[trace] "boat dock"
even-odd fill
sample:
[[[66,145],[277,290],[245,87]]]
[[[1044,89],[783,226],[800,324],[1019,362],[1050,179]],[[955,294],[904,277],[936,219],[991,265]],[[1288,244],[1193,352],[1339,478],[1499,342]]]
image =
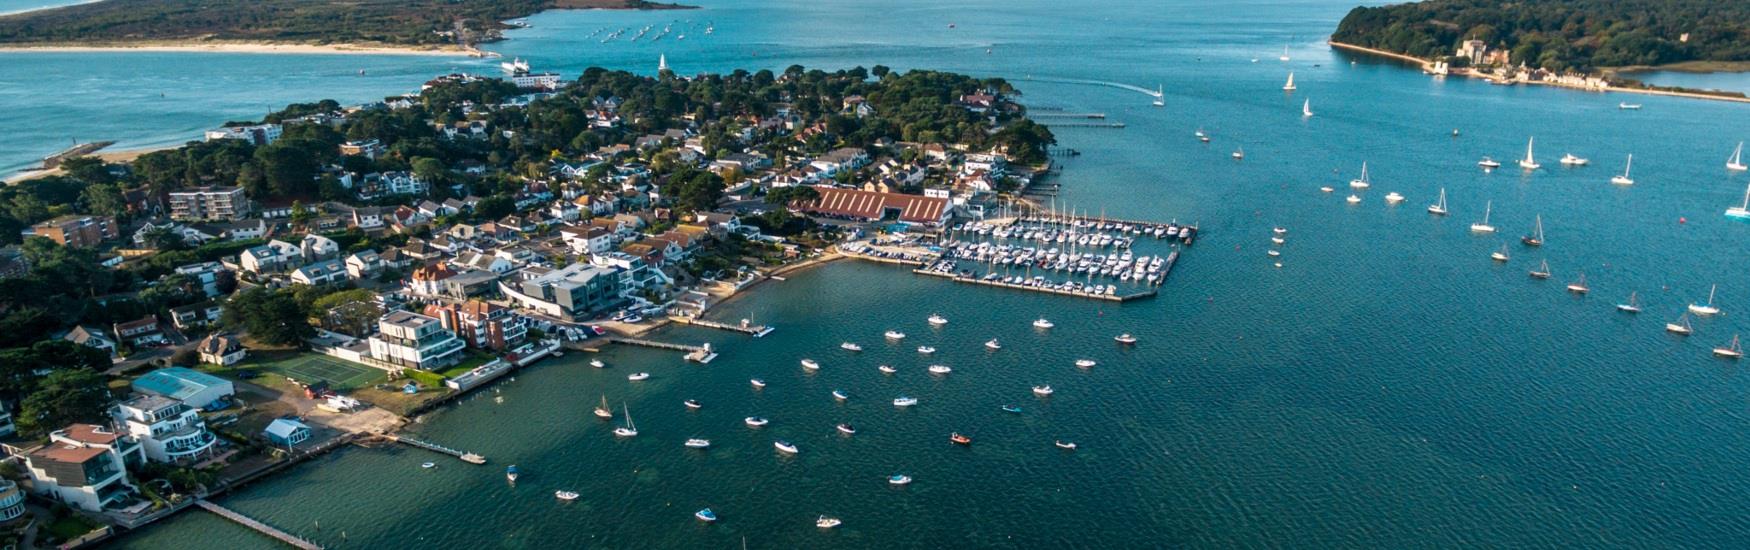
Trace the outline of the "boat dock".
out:
[[[1029,113],[1032,118],[1046,117],[1069,118],[1100,119],[1106,119],[1106,113],[1080,113],[1058,112],[1045,112],[1041,113]]]
[[[951,273],[945,273],[933,271],[926,269],[915,269],[912,273],[948,279],[956,282],[1045,293],[1066,296],[1122,303],[1140,299],[1154,297],[1159,291],[1152,289],[1148,289],[1133,293],[1120,295],[1114,294],[1095,294],[1016,284],[999,281],[984,280],[976,277],[966,277]]]
[[[742,324],[736,325],[711,321],[684,316],[670,316],[671,320],[678,323],[741,333],[757,338],[762,337],[772,332],[774,328],[769,326],[761,325]]]
[[[708,363],[716,358],[717,354],[713,352],[709,345],[697,346],[664,342],[617,336],[607,338],[609,342],[613,343],[687,352],[685,358],[690,361],[702,363]]]
[[[195,500],[196,505],[208,511],[237,523],[255,530],[296,548],[307,550],[320,550],[322,547],[314,543],[286,532],[204,499]]]
[[[463,452],[436,444],[391,434],[382,434],[381,437],[390,441],[402,443],[411,446],[443,454],[450,455],[470,464],[481,465],[486,464],[486,457],[477,454]]]

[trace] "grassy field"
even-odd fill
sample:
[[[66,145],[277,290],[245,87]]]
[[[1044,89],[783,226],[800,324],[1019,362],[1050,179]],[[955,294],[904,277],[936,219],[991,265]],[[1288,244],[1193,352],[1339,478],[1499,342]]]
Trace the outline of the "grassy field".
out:
[[[275,375],[291,378],[307,384],[325,381],[336,391],[352,391],[369,387],[386,379],[386,373],[377,369],[314,353],[301,353],[269,358],[253,359],[238,367],[238,371],[255,371],[265,375]]]

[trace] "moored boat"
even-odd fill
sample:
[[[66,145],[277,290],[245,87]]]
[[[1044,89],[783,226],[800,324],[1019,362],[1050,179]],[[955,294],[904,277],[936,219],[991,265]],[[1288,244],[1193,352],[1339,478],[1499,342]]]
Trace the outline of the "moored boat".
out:
[[[1446,196],[1444,188],[1441,188],[1439,192],[1439,197],[1437,203],[1431,205],[1426,209],[1429,213],[1437,215],[1446,215],[1447,213]]]
[[[694,516],[701,521],[709,523],[718,521],[718,516],[709,508],[705,508],[695,512]]]
[[[952,370],[950,367],[938,364],[936,365],[931,365],[926,369],[932,374],[942,375],[949,374]]]
[[[594,414],[597,418],[604,419],[610,419],[614,417],[604,395],[603,394],[601,404],[594,408]]]
[[[841,423],[836,426],[837,431],[844,434],[849,435],[854,435],[857,431],[853,426],[847,423]]]
[[[907,336],[902,332],[895,330],[889,330],[884,333],[884,337],[888,339],[895,340],[900,340],[905,338]]]
[[[842,349],[855,352],[859,352],[864,349],[858,344],[851,342],[842,342],[840,346]]]
[[[684,401],[684,405],[689,409],[694,409],[694,410],[702,408],[702,404],[698,401],[694,399],[688,399]]]
[[[513,483],[520,477],[520,472],[515,464],[507,466],[506,473],[507,480]]]
[[[799,453],[799,448],[794,444],[784,440],[778,440],[773,443],[774,447],[781,452],[788,454],[795,454]]]
[[[993,338],[993,339],[985,343],[985,347],[991,350],[998,350],[1002,347],[998,341],[998,340]]]
[[[1049,329],[1055,326],[1052,322],[1042,317],[1033,322],[1031,326],[1041,329]]]
[[[762,427],[768,425],[770,420],[757,416],[751,416],[744,419],[745,424],[750,427]]]
[[[893,474],[888,479],[890,485],[908,485],[913,481],[911,477],[901,474]]]
[[[1055,392],[1048,383],[1047,385],[1034,386],[1032,389],[1033,393],[1040,396],[1048,396]]]
[[[556,498],[562,501],[572,501],[577,499],[580,495],[578,492],[563,490],[558,490],[554,492]]]
[[[926,354],[924,355],[932,354],[936,352],[936,348],[929,346],[919,346],[916,351],[920,354]]]
[[[1705,304],[1697,304],[1693,303],[1689,304],[1687,308],[1689,312],[1702,316],[1709,316],[1717,314],[1721,311],[1713,305],[1715,294],[1717,290],[1717,284],[1710,286],[1709,298]]]
[[[1549,267],[1546,260],[1543,260],[1538,268],[1527,273],[1532,277],[1538,279],[1546,279],[1550,278],[1551,274]]]
[[[1492,211],[1492,201],[1486,202],[1485,215],[1481,221],[1471,224],[1470,229],[1472,232],[1485,233],[1491,233],[1495,232],[1495,227],[1489,224],[1489,217]]]
[[[908,397],[903,395],[893,400],[893,404],[897,407],[908,407],[916,405],[918,401],[916,398]]]
[[[1637,293],[1632,291],[1627,303],[1617,304],[1616,309],[1623,312],[1630,313],[1639,313],[1641,310],[1638,304]]]
[[[1075,366],[1082,368],[1090,368],[1096,366],[1096,361],[1091,359],[1079,359],[1075,361]]]
[[[1137,340],[1135,337],[1128,333],[1124,333],[1114,338],[1118,343],[1127,344],[1134,344]]]
[[[819,363],[811,359],[802,359],[800,362],[801,366],[807,370],[818,370],[820,367]]]
[[[898,371],[897,369],[889,365],[879,365],[878,370],[885,374],[892,374]]]
[[[1001,407],[1003,411],[1015,414],[1020,414],[1023,410],[1021,407],[1012,405],[1004,405]]]
[[[1725,346],[1712,349],[1714,355],[1727,358],[1734,359],[1741,358],[1743,354],[1739,340],[1739,336],[1735,334],[1729,344]]]
[[[629,408],[623,404],[623,408],[626,424],[615,429],[614,434],[621,437],[635,437],[638,433],[635,424],[629,414]]]
[[[829,529],[837,527],[841,525],[842,521],[837,518],[833,518],[822,515],[817,518],[816,525],[818,528]]]
[[[651,375],[646,372],[640,372],[629,375],[627,379],[630,381],[642,381],[648,379]]]
[[[1067,442],[1060,440],[1055,440],[1054,445],[1058,448],[1068,450],[1073,450],[1077,449],[1077,445],[1073,442]]]
[[[951,443],[960,445],[969,446],[971,443],[971,439],[967,436],[961,434],[957,432],[953,432],[950,436]]]
[[[757,389],[766,387],[766,382],[761,379],[756,378],[754,379],[750,379],[750,383],[753,387]]]
[[[597,368],[606,368],[607,365],[599,359],[592,359],[589,363],[592,367]]]
[[[1665,324],[1665,330],[1672,333],[1686,336],[1692,333],[1693,328],[1686,311],[1676,321]]]
[[[848,400],[849,396],[848,393],[843,390],[836,389],[832,391],[832,396],[837,400],[841,401]]]
[[[702,449],[707,448],[712,444],[708,439],[696,438],[689,438],[684,444],[685,447],[697,449]]]
[[[932,314],[928,319],[928,323],[932,325],[938,325],[936,326],[944,325],[948,323],[947,319],[937,314]]]

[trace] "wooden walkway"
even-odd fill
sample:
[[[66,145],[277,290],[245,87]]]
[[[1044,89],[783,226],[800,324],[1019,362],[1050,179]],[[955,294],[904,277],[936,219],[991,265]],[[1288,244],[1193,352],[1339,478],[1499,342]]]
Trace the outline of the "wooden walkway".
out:
[[[708,351],[707,349],[701,346],[688,345],[617,336],[612,336],[607,339],[613,343],[679,351],[693,352]]]
[[[294,547],[305,550],[320,550],[322,547],[314,543],[283,531],[201,498],[195,504],[208,511],[279,540]]]
[[[675,315],[669,318],[677,323],[736,332],[749,335],[757,338],[762,337],[772,332],[773,328],[765,325],[751,325],[745,326],[705,320],[685,316]]]
[[[390,441],[402,443],[411,446],[443,454],[451,455],[467,463],[479,465],[487,463],[485,457],[474,453],[469,453],[453,449],[432,443],[390,434],[384,434],[381,436]]]

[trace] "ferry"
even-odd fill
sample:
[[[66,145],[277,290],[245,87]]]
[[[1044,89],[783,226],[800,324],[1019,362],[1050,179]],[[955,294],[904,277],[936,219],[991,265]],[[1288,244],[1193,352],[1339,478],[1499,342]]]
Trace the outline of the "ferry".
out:
[[[891,485],[909,485],[913,480],[911,477],[902,474],[895,474],[890,476],[888,480]]]
[[[651,375],[646,372],[638,372],[640,373],[635,373],[628,376],[628,381],[642,381],[648,379]]]
[[[1022,408],[1017,406],[1011,405],[1003,405],[1001,408],[1003,411],[1014,414],[1020,414],[1023,410]]]
[[[898,370],[890,365],[880,365],[878,368],[879,371],[885,374],[894,374]]]
[[[1058,448],[1068,450],[1073,450],[1077,449],[1077,445],[1073,442],[1066,442],[1059,440],[1054,441],[1054,445]]]
[[[816,525],[818,528],[829,529],[837,527],[841,525],[842,521],[836,518],[833,518],[822,515],[817,518]]]
[[[936,348],[929,346],[919,346],[916,351],[920,354],[928,355],[936,352]]]
[[[817,362],[811,359],[802,359],[800,363],[802,367],[808,370],[817,370],[821,367]]]
[[[688,448],[701,449],[707,448],[712,444],[708,439],[696,438],[689,438],[683,445]]]
[[[960,445],[969,446],[972,440],[968,437],[958,433],[958,431],[950,434],[951,443]]]
[[[834,389],[831,394],[834,398],[840,401],[848,400],[848,393],[842,390]]]
[[[1735,334],[1729,344],[1725,347],[1715,348],[1712,351],[1714,355],[1727,358],[1734,359],[1741,358],[1743,354],[1739,341],[1739,336]]]
[[[705,508],[696,512],[694,516],[698,519],[705,522],[710,523],[717,521],[718,517],[710,508]]]
[[[948,323],[947,319],[937,314],[932,314],[928,319],[928,324],[939,326],[944,325]]]
[[[1090,368],[1096,366],[1096,361],[1089,359],[1080,359],[1075,361],[1075,366],[1082,368]]]
[[[894,330],[889,330],[884,333],[885,338],[893,340],[902,340],[907,336],[902,332]]]
[[[555,492],[555,497],[562,501],[573,501],[579,498],[580,494],[573,491],[559,490]]]
[[[1055,392],[1048,383],[1047,385],[1035,386],[1032,389],[1033,393],[1040,396],[1048,396]]]
[[[698,401],[693,399],[688,399],[684,401],[684,405],[689,409],[696,410],[702,408],[702,404]]]
[[[908,397],[902,395],[902,396],[895,399],[893,401],[894,406],[899,407],[908,407],[916,405],[918,401],[916,398]]]
[[[778,450],[787,454],[796,454],[800,451],[795,445],[787,441],[782,440],[774,441],[774,447]]]
[[[754,378],[750,380],[750,384],[757,389],[766,387],[766,382],[761,379]]]
[[[854,435],[857,430],[851,425],[847,423],[841,423],[836,426],[837,431],[847,435]]]
[[[1136,343],[1137,339],[1129,333],[1124,333],[1114,338],[1115,341],[1122,344],[1132,344]]]
[[[513,483],[516,482],[520,474],[516,466],[515,465],[511,465],[507,467],[506,474],[508,481]]]
[[[842,349],[854,352],[860,352],[864,349],[860,345],[850,342],[843,342],[840,346]]]
[[[1055,327],[1054,323],[1042,317],[1033,322],[1032,325],[1033,327],[1041,329],[1049,329]]]
[[[943,375],[949,374],[952,370],[950,367],[943,365],[930,365],[927,370],[932,374]]]
[[[770,423],[768,419],[756,416],[751,416],[744,419],[745,424],[750,427],[762,427]]]

